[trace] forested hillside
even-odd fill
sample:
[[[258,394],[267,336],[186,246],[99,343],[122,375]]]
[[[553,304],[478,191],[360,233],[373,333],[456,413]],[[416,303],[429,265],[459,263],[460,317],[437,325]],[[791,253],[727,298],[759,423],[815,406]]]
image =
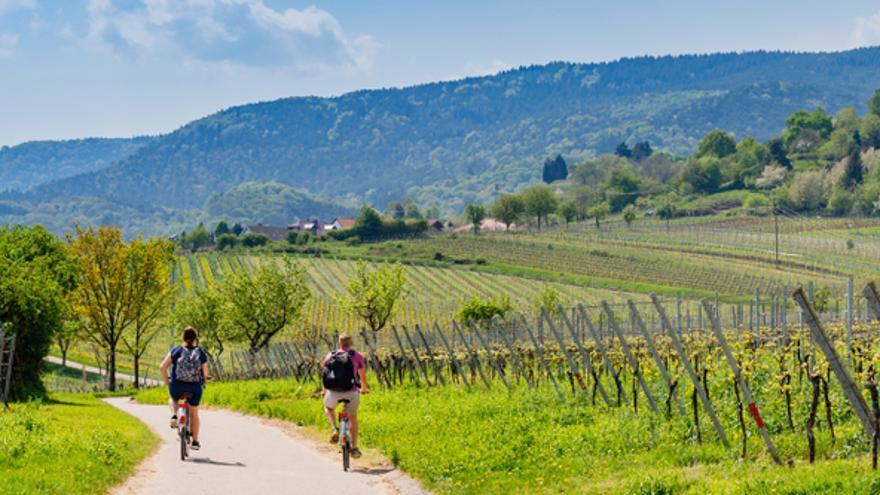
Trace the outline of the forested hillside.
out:
[[[14,146],[0,147],[0,191],[7,190],[24,191],[34,186],[80,174],[96,171],[107,167],[129,156],[142,146],[152,141],[153,137],[134,137],[136,138],[113,139],[95,138],[61,141],[33,141]]]
[[[821,106],[831,113],[858,101],[860,111],[880,80],[880,47],[835,53],[750,53],[636,58],[597,64],[554,63],[517,69],[490,76],[404,88],[360,91],[333,98],[291,98],[231,108],[191,123],[148,144],[116,166],[39,186],[24,199],[31,204],[90,196],[140,209],[142,205],[192,211],[203,208],[207,199],[245,182],[277,182],[351,203],[370,203],[382,208],[390,201],[410,196],[423,206],[435,204],[443,211],[458,213],[467,202],[490,202],[499,195],[540,179],[542,160],[559,152],[571,163],[613,150],[619,142],[649,141],[654,148],[682,156],[691,153],[705,134],[718,127],[730,131],[738,139],[751,135],[763,141],[782,131],[786,117],[798,110]]]

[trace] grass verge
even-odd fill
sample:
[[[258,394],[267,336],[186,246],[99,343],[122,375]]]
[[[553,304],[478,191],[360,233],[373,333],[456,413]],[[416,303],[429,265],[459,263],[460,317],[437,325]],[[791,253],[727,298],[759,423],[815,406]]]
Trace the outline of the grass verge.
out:
[[[12,495],[48,494],[91,495],[103,493],[129,476],[134,468],[153,448],[158,440],[148,427],[136,419],[89,395],[56,394],[46,401],[12,405],[10,412],[0,412],[0,493]]]
[[[387,458],[437,493],[491,494],[496,493],[660,494],[871,494],[880,493],[880,475],[870,470],[870,460],[863,454],[823,459],[813,466],[798,460],[793,468],[773,466],[766,457],[756,437],[749,437],[751,457],[744,462],[738,458],[736,448],[726,449],[712,439],[700,445],[692,443],[685,420],[667,421],[643,411],[637,415],[630,410],[588,406],[573,400],[561,405],[549,389],[510,395],[500,387],[470,392],[455,385],[429,389],[410,387],[391,390],[379,389],[361,401],[364,445],[379,449]],[[322,429],[326,428],[314,384],[303,385],[293,380],[265,380],[248,382],[212,384],[205,392],[204,403],[274,418]],[[166,392],[160,388],[138,393],[138,400],[150,403],[163,403]],[[800,437],[779,435],[783,450],[800,441]]]

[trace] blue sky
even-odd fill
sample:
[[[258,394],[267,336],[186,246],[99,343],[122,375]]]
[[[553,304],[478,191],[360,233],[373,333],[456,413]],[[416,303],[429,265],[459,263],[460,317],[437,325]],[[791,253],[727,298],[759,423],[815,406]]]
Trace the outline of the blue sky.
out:
[[[306,2],[277,0],[0,0],[0,146],[31,140],[163,133],[219,109],[242,103],[306,94],[331,95],[356,89],[403,85],[492,73],[505,68],[557,60],[592,62],[636,55],[772,49],[808,51],[837,50],[880,43],[880,5],[876,1],[744,0],[733,2],[651,0],[577,1],[537,0],[416,2],[395,0]]]

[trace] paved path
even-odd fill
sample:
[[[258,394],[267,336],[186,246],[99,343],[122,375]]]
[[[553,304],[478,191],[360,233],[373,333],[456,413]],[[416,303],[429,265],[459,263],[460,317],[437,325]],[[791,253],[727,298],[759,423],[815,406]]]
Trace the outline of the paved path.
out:
[[[126,398],[112,398],[106,402],[146,422],[161,438],[161,444],[157,451],[139,467],[138,472],[113,494],[166,495],[173,493],[224,495],[349,493],[358,495],[412,493],[421,493],[417,485],[394,469],[372,469],[358,468],[358,460],[353,460],[353,470],[347,473],[342,472],[340,457],[319,452],[312,441],[266,421],[224,410],[203,410],[202,449],[185,462],[179,461],[179,446],[175,430],[170,429],[168,423],[170,413],[166,406],[141,405]]]
[[[86,372],[96,374],[103,376],[105,371],[93,366],[86,365],[72,361],[68,359],[65,366],[79,370],[85,369]],[[152,379],[141,377],[140,380],[141,384],[148,386],[157,386],[160,384],[159,380]],[[116,376],[117,380],[121,380],[130,382],[134,382],[134,377],[117,371]],[[62,360],[60,357],[52,356],[47,356],[43,359],[54,364],[62,365]]]

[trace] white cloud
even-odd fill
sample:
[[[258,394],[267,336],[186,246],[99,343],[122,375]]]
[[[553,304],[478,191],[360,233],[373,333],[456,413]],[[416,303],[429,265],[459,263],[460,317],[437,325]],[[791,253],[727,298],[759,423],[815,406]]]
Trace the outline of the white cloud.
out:
[[[351,69],[365,69],[371,66],[380,45],[369,35],[350,37],[332,14],[314,6],[298,9],[275,10],[260,0],[140,0],[123,4],[109,0],[90,0],[88,5],[89,27],[83,38],[92,45],[125,55],[179,54],[197,61],[259,67],[290,67],[302,69],[320,67],[343,67]]]
[[[14,58],[16,49],[18,46],[18,35],[0,33],[0,59],[9,59]]]
[[[856,46],[861,46],[872,45],[880,43],[880,11],[872,16],[860,17],[856,17],[854,23],[854,28],[851,35],[852,43]]]
[[[35,8],[37,3],[36,0],[0,0],[0,14],[19,8]]]

